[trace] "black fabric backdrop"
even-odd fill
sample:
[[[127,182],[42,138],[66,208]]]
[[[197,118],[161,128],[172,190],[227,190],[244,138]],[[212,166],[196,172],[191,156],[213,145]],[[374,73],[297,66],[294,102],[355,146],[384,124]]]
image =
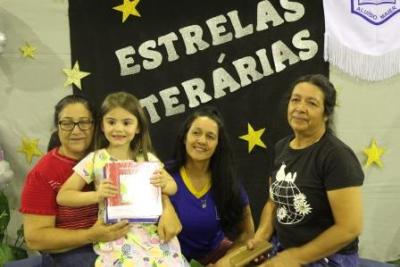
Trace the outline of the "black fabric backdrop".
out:
[[[291,82],[300,75],[311,73],[320,73],[328,75],[328,64],[323,61],[323,43],[324,23],[322,1],[302,1],[208,0],[201,1],[179,0],[168,1],[152,0],[141,0],[136,7],[141,16],[130,16],[122,24],[122,13],[112,8],[123,4],[123,0],[114,1],[98,0],[70,0],[69,7],[72,64],[79,60],[80,70],[92,73],[82,80],[82,91],[74,86],[74,93],[85,95],[98,106],[108,93],[123,90],[132,93],[140,99],[146,99],[150,96],[157,100],[153,107],[151,130],[152,137],[157,153],[162,160],[170,159],[175,143],[175,136],[181,122],[195,107],[188,107],[189,100],[181,83],[197,78],[204,82],[205,87],[204,92],[212,99],[203,104],[198,97],[197,107],[204,105],[215,105],[220,109],[225,118],[237,160],[237,165],[241,179],[248,192],[256,224],[267,196],[267,177],[271,168],[273,148],[276,141],[289,133],[282,100],[288,89]],[[232,62],[250,56],[256,64],[256,70],[262,74],[261,62],[267,63],[265,59],[260,59],[255,53],[263,48],[274,73],[256,78],[249,76],[248,85],[235,68]],[[277,70],[273,60],[288,54],[285,45],[297,58],[313,49],[296,45],[295,36],[307,30],[311,36],[303,36],[303,39],[315,42],[318,48],[316,54],[294,63],[289,60],[282,61],[286,68]],[[216,98],[212,72],[218,68],[223,68],[238,84],[243,83],[237,91],[230,92],[229,88],[224,90],[226,95]],[[203,50],[195,49],[193,54],[187,55],[184,39],[179,30],[190,25],[202,30],[202,40],[210,45]],[[135,60],[123,68],[129,68],[136,64],[140,65],[141,69],[138,73],[121,76],[121,65],[115,52],[130,46],[136,51],[125,57]],[[238,137],[247,134],[248,122],[256,130],[266,128],[261,138],[268,148],[256,146],[249,154],[248,143]],[[222,44],[213,44],[213,38],[206,21],[218,16],[219,22],[220,36],[233,33],[232,39]],[[242,27],[253,24],[252,33],[240,38],[235,37],[235,31],[228,12],[236,10]],[[177,38],[172,42],[179,59],[169,62],[165,46],[157,44],[159,37],[168,34]],[[155,40],[153,49],[162,57],[162,61],[142,57],[139,49],[140,45],[149,40]],[[166,117],[166,110],[171,97],[165,104],[160,95],[162,91],[171,93],[170,87],[176,87],[172,97],[177,102],[171,106],[179,108]],[[256,30],[257,21],[270,20],[267,24],[268,28],[260,31]],[[158,62],[159,66],[144,70],[145,60],[149,63]],[[304,15],[299,19],[290,19],[290,15],[295,16],[304,6]],[[294,3],[298,6],[287,6]],[[280,52],[274,53],[277,47]]]

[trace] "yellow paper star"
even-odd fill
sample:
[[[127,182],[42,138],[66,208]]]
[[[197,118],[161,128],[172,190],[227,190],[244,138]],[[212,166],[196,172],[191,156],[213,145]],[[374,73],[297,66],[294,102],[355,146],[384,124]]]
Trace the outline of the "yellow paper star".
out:
[[[39,139],[36,139],[22,138],[22,145],[18,151],[19,152],[25,154],[25,155],[27,162],[31,163],[34,156],[36,156],[38,157],[42,155],[43,154],[38,147]]]
[[[132,1],[128,0],[124,0],[122,5],[116,6],[112,8],[123,13],[122,22],[124,23],[129,16],[130,15],[136,16],[139,17],[141,16],[138,11],[137,12],[136,5],[141,1],[139,0],[134,0]]]
[[[91,74],[88,72],[86,72],[80,71],[79,64],[77,60],[76,62],[72,69],[68,69],[64,68],[63,71],[66,74],[67,78],[67,79],[64,85],[65,87],[71,84],[75,84],[80,90],[81,88],[81,79]]]
[[[261,137],[265,130],[265,128],[259,129],[261,130],[254,131],[253,127],[248,123],[248,134],[241,136],[238,138],[248,141],[248,153],[250,153],[256,145],[260,146],[261,147],[266,148],[266,146],[262,140],[261,141]]]
[[[37,49],[29,44],[30,43],[26,43],[26,44],[20,47],[20,52],[21,50],[22,55],[24,58],[28,58],[29,57],[33,59],[34,58],[34,54]]]
[[[365,165],[368,167],[372,164],[374,163],[380,167],[383,167],[383,165],[380,158],[383,154],[384,153],[384,149],[380,147],[378,147],[375,140],[373,139],[370,146],[363,151],[366,156],[368,157]]]

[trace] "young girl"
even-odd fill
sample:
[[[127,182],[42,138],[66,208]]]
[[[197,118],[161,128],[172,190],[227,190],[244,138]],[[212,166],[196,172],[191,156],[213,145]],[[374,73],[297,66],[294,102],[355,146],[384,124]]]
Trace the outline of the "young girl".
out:
[[[138,100],[133,95],[123,92],[108,94],[101,107],[100,116],[101,120],[96,129],[95,142],[96,151],[91,153],[75,166],[73,175],[64,183],[57,196],[58,205],[77,207],[98,203],[102,214],[104,199],[118,193],[117,188],[104,178],[104,168],[108,162],[121,160],[150,161],[159,161],[152,151],[152,147],[146,118]],[[110,242],[102,242],[95,244],[94,249],[98,255],[95,266],[141,266],[145,267],[164,266],[186,266],[185,261],[181,253],[179,244],[176,237],[167,243],[161,243],[157,233],[157,228],[156,224],[132,223],[131,230],[124,238]],[[173,179],[162,167],[152,175],[151,182],[154,186],[159,186],[163,194],[170,195],[176,193],[177,187]],[[96,186],[96,191],[86,192],[81,191],[84,186],[94,181]]]

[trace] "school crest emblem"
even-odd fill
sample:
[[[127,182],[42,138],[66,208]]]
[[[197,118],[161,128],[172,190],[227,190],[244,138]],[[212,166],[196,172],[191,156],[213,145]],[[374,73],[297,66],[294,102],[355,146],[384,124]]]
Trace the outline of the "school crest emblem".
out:
[[[394,16],[400,12],[400,0],[351,0],[351,12],[362,17],[362,18],[375,25],[379,25],[387,21]]]

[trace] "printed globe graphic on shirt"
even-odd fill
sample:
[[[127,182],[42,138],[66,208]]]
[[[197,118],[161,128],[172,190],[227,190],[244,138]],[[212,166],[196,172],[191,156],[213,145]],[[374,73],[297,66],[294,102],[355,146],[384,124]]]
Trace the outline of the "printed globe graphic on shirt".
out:
[[[294,224],[298,223],[302,221],[306,215],[311,213],[312,208],[308,202],[305,195],[301,192],[294,182],[298,173],[293,173],[288,172],[286,175],[285,171],[286,165],[282,164],[279,170],[276,175],[276,181],[274,181],[270,187],[270,195],[273,201],[278,204],[276,214],[278,221],[282,224]]]

